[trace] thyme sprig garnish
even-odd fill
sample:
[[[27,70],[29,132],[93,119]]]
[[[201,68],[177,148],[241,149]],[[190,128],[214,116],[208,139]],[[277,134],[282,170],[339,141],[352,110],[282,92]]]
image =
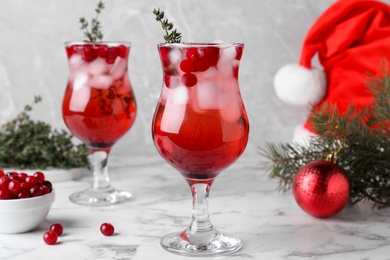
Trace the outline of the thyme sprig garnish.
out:
[[[79,21],[81,25],[80,29],[84,30],[84,34],[88,39],[91,42],[95,42],[98,40],[102,40],[103,36],[101,29],[102,27],[100,22],[98,19],[99,15],[104,8],[105,8],[104,3],[100,1],[97,5],[97,8],[95,9],[96,15],[91,21],[91,30],[87,29],[89,24],[86,20],[86,19],[82,17]]]
[[[0,163],[0,168],[29,169],[44,169],[51,167],[65,169],[81,167],[89,167],[89,163],[88,159],[89,151],[85,144],[73,145],[73,136],[64,130],[60,131],[52,129],[50,125],[41,121],[34,121],[30,118],[29,113],[32,109],[32,105],[26,105],[23,111],[18,114],[14,119],[1,126],[0,131]],[[41,102],[41,97],[37,96],[34,101],[35,104]]]
[[[159,9],[155,10],[154,8],[153,13],[156,17],[156,21],[160,22],[162,27],[165,32],[164,38],[166,43],[180,43],[181,41],[181,33],[180,33],[175,29],[172,28],[174,27],[173,23],[168,21],[168,19],[164,19],[164,12]]]

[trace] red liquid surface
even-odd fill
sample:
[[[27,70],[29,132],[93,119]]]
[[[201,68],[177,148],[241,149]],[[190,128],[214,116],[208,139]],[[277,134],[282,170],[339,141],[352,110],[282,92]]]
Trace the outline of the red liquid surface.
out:
[[[229,122],[224,120],[219,110],[207,110],[201,113],[197,113],[193,110],[191,105],[187,104],[185,110],[185,114],[180,128],[177,133],[168,132],[161,130],[161,123],[165,108],[163,104],[159,104],[156,110],[152,127],[152,131],[155,145],[161,156],[167,160],[167,162],[180,171],[185,178],[189,179],[204,180],[213,179],[224,169],[233,163],[242,153],[246,146],[248,138],[249,126],[246,114],[244,108],[242,108],[242,113],[236,122]]]
[[[70,104],[73,92],[73,85],[68,83],[63,101],[62,109],[64,121],[68,128],[73,134],[84,142],[92,149],[110,149],[113,144],[129,130],[135,120],[136,112],[136,105],[135,98],[127,74],[124,77],[113,82],[109,89],[98,89],[91,87],[90,96],[88,102],[85,107],[84,111],[72,111]]]

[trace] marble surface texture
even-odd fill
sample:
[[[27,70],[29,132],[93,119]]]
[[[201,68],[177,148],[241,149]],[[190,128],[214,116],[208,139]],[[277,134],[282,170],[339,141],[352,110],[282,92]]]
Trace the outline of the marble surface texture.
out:
[[[68,195],[87,186],[91,180],[89,174],[77,181],[58,182],[54,184],[57,197],[47,218],[36,230],[22,234],[0,234],[0,259],[15,260],[44,260],[61,259],[84,260],[96,259],[135,260],[161,260],[190,259],[190,257],[177,256],[167,252],[160,247],[159,242],[163,235],[184,229],[189,223],[191,214],[191,202],[190,191],[183,177],[157,156],[150,157],[112,157],[110,171],[112,183],[115,187],[132,191],[137,196],[134,201],[107,207],[86,207],[73,204],[68,200]],[[209,203],[211,219],[214,225],[220,230],[235,234],[243,240],[243,246],[241,250],[231,255],[213,259],[258,259],[325,260],[332,259],[355,260],[390,260],[390,209],[372,210],[369,205],[361,204],[355,207],[348,207],[337,215],[327,219],[317,219],[303,212],[296,204],[291,193],[280,194],[276,190],[277,182],[266,177],[260,166],[258,158],[245,157],[240,159],[217,178],[212,188]],[[41,238],[50,225],[58,221],[64,225],[64,232],[55,246],[47,246]],[[105,237],[100,233],[99,226],[104,222],[110,222],[116,227],[115,236]]]
[[[276,191],[277,182],[267,178],[260,166],[259,148],[267,142],[285,142],[291,139],[295,127],[306,119],[308,109],[289,106],[277,99],[272,86],[273,75],[283,65],[298,61],[303,40],[311,25],[335,0],[158,0],[107,0],[101,19],[106,40],[119,40],[133,42],[129,63],[129,73],[138,103],[137,119],[132,129],[114,146],[110,160],[111,179],[114,186],[135,192],[136,201],[110,207],[92,208],[75,205],[68,200],[69,194],[85,187],[90,181],[90,174],[77,181],[67,181],[55,183],[57,198],[46,220],[35,231],[16,235],[0,235],[0,259],[15,260],[73,259],[77,260],[102,259],[164,260],[189,259],[165,252],[159,245],[159,238],[167,233],[184,229],[190,220],[191,208],[190,192],[183,178],[159,158],[152,142],[150,127],[155,106],[161,90],[162,74],[156,44],[162,41],[162,31],[152,14],[153,8],[162,8],[183,34],[183,41],[206,41],[219,40],[246,43],[240,69],[240,87],[250,121],[251,129],[248,146],[242,157],[216,180],[211,191],[210,210],[212,221],[217,228],[238,235],[243,241],[243,248],[235,254],[218,259],[271,259],[312,260],[316,259],[371,260],[390,260],[390,209],[373,210],[366,204],[348,208],[335,217],[327,219],[315,219],[299,209],[290,193],[281,194]],[[48,122],[57,128],[65,128],[61,114],[61,103],[69,71],[64,46],[65,41],[84,39],[77,20],[81,17],[91,18],[97,1],[85,0],[0,0],[0,123],[4,123],[15,116],[36,95],[41,95],[44,101],[33,109],[33,118]],[[43,232],[54,222],[61,222],[66,230],[56,246],[48,246],[42,241]],[[111,222],[116,227],[116,236],[103,237],[98,230],[102,222]]]

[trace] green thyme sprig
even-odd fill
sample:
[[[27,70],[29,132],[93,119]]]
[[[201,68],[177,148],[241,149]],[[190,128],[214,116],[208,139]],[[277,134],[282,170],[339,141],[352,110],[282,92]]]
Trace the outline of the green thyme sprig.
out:
[[[23,111],[17,115],[14,119],[1,126],[0,131],[0,168],[29,169],[44,169],[51,167],[66,169],[81,167],[88,167],[89,163],[88,159],[89,151],[85,144],[73,145],[73,136],[64,130],[61,131],[53,130],[49,124],[39,121],[33,121],[28,114],[32,109],[32,105],[26,105]],[[41,97],[37,96],[34,101],[34,105],[42,101]]]
[[[154,8],[153,13],[156,17],[156,21],[160,22],[162,27],[165,32],[164,38],[166,43],[180,43],[181,41],[181,33],[177,32],[177,30],[175,29],[173,30],[174,25],[173,24],[173,23],[168,21],[168,19],[164,19],[164,12],[159,9],[155,10]]]
[[[91,42],[95,42],[98,40],[102,40],[103,36],[101,29],[102,27],[100,22],[98,19],[99,15],[104,8],[105,8],[104,3],[100,1],[97,6],[95,10],[96,14],[96,17],[91,20],[91,30],[89,31],[88,27],[89,23],[87,22],[85,18],[81,17],[79,21],[81,25],[80,29],[84,30],[84,34],[88,39]]]

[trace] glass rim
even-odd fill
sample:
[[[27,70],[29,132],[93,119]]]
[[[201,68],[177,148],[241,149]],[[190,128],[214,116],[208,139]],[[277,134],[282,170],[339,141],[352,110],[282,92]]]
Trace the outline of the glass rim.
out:
[[[244,46],[244,43],[237,42],[185,42],[181,43],[158,43],[157,46],[160,47],[168,46],[177,47],[196,47],[200,48],[205,47],[230,47],[240,47]]]
[[[127,41],[100,41],[96,42],[78,41],[67,41],[64,43],[66,47],[67,47],[75,45],[106,45],[110,46],[125,45],[126,47],[130,47],[131,46],[131,42]]]

